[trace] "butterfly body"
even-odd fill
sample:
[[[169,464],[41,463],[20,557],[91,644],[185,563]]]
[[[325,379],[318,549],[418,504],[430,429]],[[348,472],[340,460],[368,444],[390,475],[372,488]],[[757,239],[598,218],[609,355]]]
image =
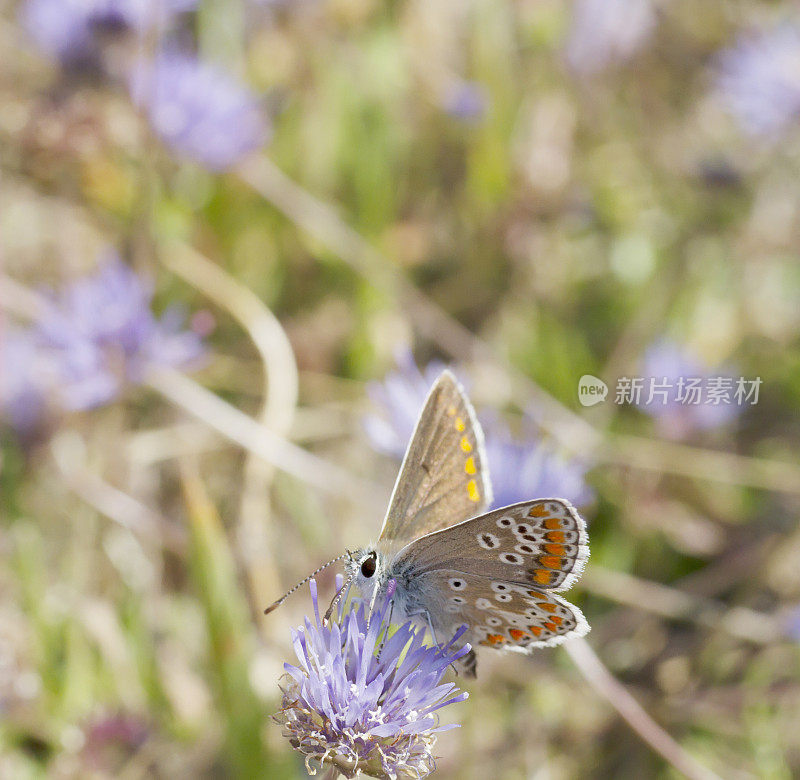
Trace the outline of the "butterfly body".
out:
[[[537,499],[486,512],[492,496],[480,426],[462,389],[451,373],[446,370],[433,386],[422,411],[399,474],[379,540],[352,555],[347,565],[349,577],[368,603],[383,595],[391,579],[397,584],[392,603],[392,621],[412,620],[433,632],[436,642],[447,642],[462,624],[468,627],[464,642],[527,653],[536,647],[557,645],[570,636],[582,636],[590,629],[579,609],[556,594],[569,588],[581,574],[589,553],[585,523],[568,501],[559,498]],[[474,655],[465,671],[474,673]]]

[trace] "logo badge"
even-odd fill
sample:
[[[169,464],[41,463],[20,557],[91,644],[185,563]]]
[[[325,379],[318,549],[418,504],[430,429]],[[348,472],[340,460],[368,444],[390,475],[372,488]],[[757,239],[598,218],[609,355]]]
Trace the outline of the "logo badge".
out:
[[[588,407],[593,406],[605,400],[608,393],[608,387],[602,380],[592,375],[582,375],[579,381],[578,388],[578,399],[584,407]]]

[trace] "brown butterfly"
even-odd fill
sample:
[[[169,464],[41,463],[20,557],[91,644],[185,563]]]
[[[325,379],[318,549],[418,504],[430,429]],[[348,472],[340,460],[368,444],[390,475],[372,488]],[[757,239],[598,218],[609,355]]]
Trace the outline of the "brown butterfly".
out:
[[[389,580],[397,581],[392,606],[394,620],[413,619],[430,629],[436,643],[448,640],[461,625],[469,627],[463,641],[494,648],[529,653],[535,647],[554,646],[573,636],[584,636],[590,629],[580,610],[556,594],[569,588],[578,579],[590,554],[585,523],[568,501],[560,498],[536,499],[485,512],[492,498],[481,429],[472,407],[452,372],[442,372],[428,395],[404,459],[378,541],[347,555],[348,585],[353,582],[369,603],[385,593]],[[475,652],[465,658],[464,672],[475,675]]]

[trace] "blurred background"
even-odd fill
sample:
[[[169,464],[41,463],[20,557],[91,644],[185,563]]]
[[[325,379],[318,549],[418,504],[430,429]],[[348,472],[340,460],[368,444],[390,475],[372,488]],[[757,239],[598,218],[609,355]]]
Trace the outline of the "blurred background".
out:
[[[563,495],[580,507],[589,527],[593,557],[572,593],[593,627],[585,642],[523,656],[482,652],[469,699],[447,713],[463,727],[439,737],[438,776],[455,778],[784,777],[800,776],[800,417],[800,15],[794,2],[650,0],[81,0],[0,2],[0,777],[306,777],[306,770],[273,721],[284,661],[294,661],[288,632],[310,608],[305,588],[268,618],[262,608],[321,563],[376,536],[407,438],[430,381],[448,363],[468,388],[485,428],[498,505],[542,495]],[[577,392],[584,374],[607,384],[606,400],[584,407]],[[697,379],[706,395],[698,403],[677,397],[681,377]],[[650,397],[647,377],[672,386],[674,395]],[[644,380],[640,399],[624,390],[636,376]],[[319,579],[323,594],[333,592],[331,570]]]

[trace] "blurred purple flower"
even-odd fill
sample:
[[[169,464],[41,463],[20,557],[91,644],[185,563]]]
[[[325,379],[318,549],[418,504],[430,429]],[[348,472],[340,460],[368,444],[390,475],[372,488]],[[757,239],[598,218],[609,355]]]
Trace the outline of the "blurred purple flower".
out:
[[[593,501],[594,493],[584,480],[589,464],[566,458],[532,434],[518,438],[513,437],[507,427],[493,417],[482,420],[485,434],[488,465],[494,492],[493,506],[500,507],[535,498],[565,498],[578,507],[583,506]]]
[[[94,59],[100,44],[97,33],[103,31],[126,31],[140,34],[166,25],[172,17],[182,12],[192,10],[197,4],[197,0],[27,0],[21,11],[23,24],[39,48],[67,63]]]
[[[81,751],[87,763],[93,770],[106,776],[115,774],[121,770],[124,763],[129,760],[131,755],[140,749],[149,736],[150,731],[145,721],[140,717],[127,713],[117,713],[102,716],[92,720],[85,727],[85,743]]]
[[[736,418],[743,408],[737,403],[705,403],[701,393],[699,403],[688,402],[690,395],[688,379],[700,379],[702,388],[707,388],[711,372],[700,360],[684,347],[666,339],[660,339],[650,346],[645,352],[642,370],[645,385],[638,408],[653,417],[661,434],[669,438],[677,439],[684,438],[693,431],[710,429],[721,426]],[[657,385],[666,380],[666,396],[654,394],[651,400],[648,383],[651,379]],[[728,371],[721,370],[717,375],[733,380]],[[683,387],[683,396],[679,395]]]
[[[800,26],[787,23],[765,33],[741,35],[732,48],[724,50],[717,58],[717,92],[745,132],[754,135],[775,136],[800,119]]]
[[[34,335],[26,331],[11,331],[0,334],[0,416],[8,420],[15,429],[23,434],[33,431],[44,414],[45,406],[45,381]]]
[[[469,122],[473,122],[482,118],[486,112],[488,103],[486,93],[480,84],[472,81],[461,81],[451,87],[444,96],[443,105],[445,111],[453,117]]]
[[[320,618],[315,580],[310,585],[315,623],[306,618],[304,627],[292,631],[292,639],[299,666],[284,664],[289,679],[283,692],[282,707],[276,718],[293,747],[306,755],[307,767],[311,760],[326,762],[348,778],[362,773],[377,777],[424,777],[436,768],[432,752],[438,732],[458,725],[439,726],[438,710],[468,697],[451,683],[440,684],[447,667],[469,652],[470,645],[454,648],[466,628],[459,630],[445,646],[425,646],[424,631],[407,622],[389,636],[387,616],[396,585],[390,581],[385,600],[370,617],[365,603],[352,603],[345,614],[341,602],[336,618],[324,625]],[[341,589],[342,579],[340,574],[335,585]]]
[[[656,26],[656,14],[651,0],[577,0],[574,6],[572,22],[566,45],[565,55],[569,67],[577,73],[588,74],[595,73],[616,62],[625,62],[645,46]]]
[[[428,364],[423,371],[419,370],[409,349],[403,349],[396,353],[395,358],[398,370],[387,375],[382,382],[372,382],[368,387],[368,394],[380,412],[376,415],[368,415],[362,423],[373,448],[380,452],[401,459],[406,450],[424,402],[434,382],[445,367],[441,362],[435,361]]]
[[[159,321],[151,312],[152,288],[113,255],[94,275],[73,282],[58,296],[53,296],[36,324],[39,349],[53,365],[57,381],[56,391],[61,405],[68,409],[85,409],[104,404],[119,394],[126,383],[142,383],[149,368],[156,366],[184,366],[197,360],[204,354],[201,340],[193,332],[181,330],[182,316],[175,310],[168,310]]]
[[[266,142],[268,134],[268,125],[256,96],[229,74],[184,52],[164,51],[152,61],[140,62],[131,79],[131,92],[134,102],[144,110],[155,132],[171,150],[216,171],[227,170]]]

